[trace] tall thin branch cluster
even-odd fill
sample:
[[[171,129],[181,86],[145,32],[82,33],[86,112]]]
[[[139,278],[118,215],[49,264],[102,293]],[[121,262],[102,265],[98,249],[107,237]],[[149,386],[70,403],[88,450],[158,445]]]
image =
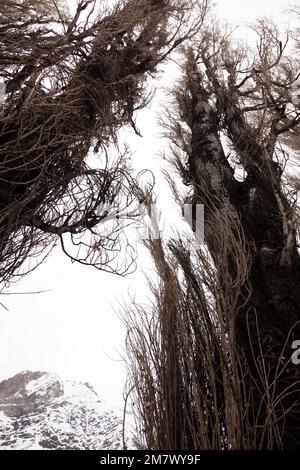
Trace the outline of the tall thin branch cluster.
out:
[[[52,0],[8,0],[1,8],[0,31],[0,76],[5,85],[5,97],[1,100],[0,119],[0,278],[3,283],[20,272],[20,268],[30,256],[44,253],[58,238],[64,250],[71,258],[103,269],[126,272],[128,265],[120,269],[110,265],[120,248],[118,244],[118,223],[112,223],[103,235],[98,225],[105,223],[108,206],[126,207],[142,196],[126,165],[126,154],[114,159],[111,144],[117,144],[117,131],[125,125],[131,125],[137,131],[134,122],[134,112],[144,106],[148,100],[145,84],[147,77],[155,72],[157,65],[188,35],[186,3],[180,0],[135,0],[115,2],[113,7],[103,7],[103,3],[95,0],[80,0],[73,18],[63,9],[63,2]],[[88,167],[87,156],[93,152],[99,156],[99,164]]]
[[[300,338],[300,277],[298,193],[299,183],[298,167],[294,167],[295,156],[288,146],[300,132],[300,110],[294,97],[295,85],[299,79],[300,63],[298,35],[293,30],[282,36],[276,25],[264,18],[254,27],[257,37],[255,49],[236,40],[228,28],[209,18],[196,37],[183,47],[182,79],[173,92],[173,106],[169,107],[165,121],[166,134],[171,138],[173,161],[190,190],[189,203],[205,205],[205,246],[199,247],[196,256],[189,254],[182,245],[175,242],[169,245],[169,255],[151,242],[151,251],[161,278],[160,287],[156,288],[152,317],[140,306],[132,312],[127,346],[135,372],[131,375],[134,384],[138,413],[143,418],[145,443],[152,448],[185,449],[256,449],[299,448],[300,390],[299,367],[292,362],[292,343]]]
[[[170,243],[168,256],[160,240],[150,241],[148,246],[154,259],[159,275],[159,285],[151,285],[155,301],[150,309],[134,303],[126,312],[125,320],[128,327],[127,345],[130,376],[134,385],[133,393],[134,409],[140,424],[140,433],[146,448],[162,450],[171,449],[210,449],[239,448],[241,442],[250,447],[254,440],[256,431],[247,420],[247,408],[253,405],[252,391],[244,386],[248,371],[245,360],[237,355],[234,338],[234,315],[241,286],[247,280],[249,259],[240,256],[240,274],[234,285],[227,281],[225,290],[224,283],[228,274],[225,269],[222,274],[215,270],[207,252],[200,250],[192,260],[184,243]],[[245,240],[240,239],[236,246],[240,252],[245,249]]]

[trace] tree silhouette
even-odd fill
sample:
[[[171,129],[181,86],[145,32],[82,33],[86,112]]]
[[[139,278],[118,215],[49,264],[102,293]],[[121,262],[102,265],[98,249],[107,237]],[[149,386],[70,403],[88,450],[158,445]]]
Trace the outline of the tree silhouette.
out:
[[[128,348],[133,366],[133,378],[147,443],[151,448],[202,449],[256,449],[299,448],[299,369],[292,361],[292,343],[300,337],[300,279],[298,191],[299,182],[293,149],[299,148],[300,108],[295,97],[300,67],[298,32],[292,30],[283,38],[277,26],[267,19],[259,20],[254,28],[257,38],[255,48],[236,40],[229,28],[208,17],[196,38],[183,48],[184,61],[182,80],[173,91],[174,107],[170,106],[165,124],[166,133],[171,138],[173,162],[192,192],[185,202],[205,205],[205,245],[198,248],[196,255],[190,254],[182,243],[172,242],[168,253],[160,241],[150,241],[150,248],[160,275],[160,288],[154,289],[156,301],[151,318],[141,306],[129,318]]]
[[[14,275],[24,273],[19,269],[30,256],[45,253],[58,238],[64,250],[71,258],[106,270],[123,273],[129,269],[130,261],[117,268],[113,263],[120,248],[118,222],[106,218],[112,206],[126,208],[143,196],[127,168],[126,153],[122,152],[114,160],[112,144],[117,144],[117,133],[124,125],[131,125],[137,131],[134,122],[134,111],[146,105],[148,98],[145,86],[146,78],[155,72],[157,66],[188,34],[186,9],[182,0],[132,0],[116,2],[112,7],[104,7],[95,0],[80,0],[73,18],[63,8],[63,2],[54,0],[25,0],[17,2],[9,0],[2,6],[0,25],[0,75],[5,85],[5,96],[1,104],[0,131],[0,280],[6,282]],[[89,165],[87,157],[92,150],[100,156],[96,167]],[[99,225],[107,227],[102,235]]]

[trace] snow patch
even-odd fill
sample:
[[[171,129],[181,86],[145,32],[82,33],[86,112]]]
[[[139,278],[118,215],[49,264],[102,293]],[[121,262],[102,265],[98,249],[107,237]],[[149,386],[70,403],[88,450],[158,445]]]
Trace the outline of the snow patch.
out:
[[[57,375],[51,374],[43,374],[42,376],[37,379],[30,381],[26,386],[26,391],[28,395],[29,396],[33,394],[37,394],[42,395],[46,394],[49,388],[53,383],[58,382],[62,385],[60,380]]]

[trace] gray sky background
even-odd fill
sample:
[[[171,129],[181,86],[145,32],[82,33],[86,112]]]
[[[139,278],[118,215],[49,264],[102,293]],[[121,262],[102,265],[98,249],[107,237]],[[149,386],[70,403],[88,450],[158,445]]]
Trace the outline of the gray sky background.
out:
[[[9,310],[0,307],[0,381],[22,370],[45,370],[58,373],[61,377],[91,382],[102,397],[111,405],[121,402],[122,392],[125,379],[124,366],[120,358],[124,336],[124,329],[118,317],[119,303],[129,299],[128,291],[141,297],[148,295],[142,270],[151,272],[152,268],[145,256],[141,256],[138,272],[125,278],[105,274],[94,269],[73,264],[57,250],[46,261],[42,266],[12,287],[9,292],[27,292],[51,289],[48,292],[36,295],[1,295],[0,300]],[[138,126],[142,132],[143,140],[130,133],[125,136],[135,153],[133,160],[137,168],[150,168],[156,171],[159,160],[157,155],[161,146],[155,113],[158,105],[163,98],[163,88],[169,84],[173,78],[169,70],[158,84],[158,93],[150,109],[142,111],[138,118]],[[292,3],[286,0],[252,0],[248,3],[237,0],[219,0],[216,10],[219,16],[238,24],[250,22],[262,15],[272,16],[278,21],[283,21],[282,11]],[[160,184],[160,204],[170,205],[168,191],[163,191]],[[76,1],[70,0],[72,6],[76,6]]]

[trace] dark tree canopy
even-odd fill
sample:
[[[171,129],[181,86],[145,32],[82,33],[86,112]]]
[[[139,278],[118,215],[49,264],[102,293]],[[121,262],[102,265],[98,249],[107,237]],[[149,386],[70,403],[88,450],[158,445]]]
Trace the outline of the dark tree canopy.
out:
[[[135,129],[134,112],[147,104],[146,79],[177,45],[181,43],[189,33],[187,23],[188,12],[185,2],[174,0],[132,0],[115,2],[112,7],[104,7],[104,2],[97,0],[80,0],[74,18],[70,17],[62,3],[54,0],[8,0],[1,7],[0,30],[0,78],[4,81],[6,93],[0,111],[0,280],[8,281],[30,256],[49,248],[57,238],[71,258],[106,270],[117,270],[111,263],[118,250],[118,228],[114,221],[102,236],[98,224],[106,220],[108,205],[127,206],[142,196],[126,166],[126,153],[113,160],[111,144],[117,144],[117,130],[128,124]],[[99,155],[98,168],[90,167],[86,158],[91,151]],[[75,254],[69,252],[70,246],[75,246]],[[124,273],[127,269],[127,265],[118,270]],[[71,241],[64,240],[67,234]]]
[[[261,20],[253,27],[257,38],[255,48],[236,39],[228,28],[209,16],[196,37],[183,47],[182,79],[173,92],[173,103],[164,124],[172,143],[173,161],[183,180],[190,188],[189,203],[205,205],[205,244],[192,256],[181,243],[171,243],[168,250],[159,242],[153,241],[149,244],[162,282],[155,292],[156,300],[151,317],[140,306],[127,323],[137,327],[129,330],[128,345],[134,372],[133,376],[148,447],[164,449],[257,449],[300,448],[299,366],[292,362],[293,342],[300,339],[299,173],[295,149],[299,151],[300,107],[297,98],[300,69],[299,31],[291,30],[285,35],[268,19]]]

